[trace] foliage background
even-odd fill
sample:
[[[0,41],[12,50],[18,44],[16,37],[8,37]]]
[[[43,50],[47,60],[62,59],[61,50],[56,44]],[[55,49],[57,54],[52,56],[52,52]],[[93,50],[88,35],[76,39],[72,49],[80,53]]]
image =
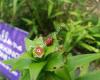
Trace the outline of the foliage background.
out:
[[[54,21],[64,22],[67,23],[67,20],[70,18],[72,18],[70,14],[70,11],[76,12],[78,15],[82,15],[81,13],[85,14],[87,10],[89,11],[87,17],[93,15],[92,20],[95,20],[93,21],[97,22],[96,19],[97,19],[95,15],[94,14],[94,13],[99,15],[99,2],[95,0],[88,0],[90,1],[86,0],[54,0],[56,1],[52,0],[22,0],[23,1],[17,0],[0,0],[0,20],[11,24],[28,31],[29,33],[30,31],[30,36],[34,35],[35,36],[37,34],[48,34],[50,32],[55,31]],[[94,17],[96,18],[93,18]]]
[[[64,45],[65,52],[68,54],[72,55],[91,54],[99,54],[100,50],[100,21],[99,17],[100,13],[100,1],[98,0],[0,0],[0,21],[2,22],[6,22],[25,30],[29,32],[29,37],[30,39],[34,39],[35,36],[40,36],[38,35],[46,36],[49,34],[53,33],[51,32],[56,32],[58,33],[57,38],[59,41],[59,43]],[[76,62],[78,64],[77,60],[81,61],[79,62],[81,63],[87,61],[87,58],[88,56],[83,57],[83,61],[80,60],[80,55],[77,59],[77,56],[75,56]],[[92,67],[93,67],[98,70],[99,68],[99,60],[94,62]],[[73,58],[69,59],[73,64]],[[96,57],[93,57],[93,60],[97,59],[97,55]],[[86,75],[82,80],[85,80],[85,77],[88,79]],[[88,60],[89,64],[92,60],[89,58],[91,61],[89,61]],[[81,80],[82,79],[80,78],[77,80]],[[83,67],[83,71],[85,70]],[[81,73],[84,74],[84,73],[85,72]],[[94,73],[93,73],[94,75],[96,74]],[[100,72],[95,72],[98,73]],[[98,80],[100,79],[99,77]],[[91,73],[90,75],[92,75]]]

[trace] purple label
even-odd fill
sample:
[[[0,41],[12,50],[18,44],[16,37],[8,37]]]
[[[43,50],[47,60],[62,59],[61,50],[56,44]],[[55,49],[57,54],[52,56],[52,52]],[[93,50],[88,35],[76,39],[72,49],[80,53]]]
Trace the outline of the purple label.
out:
[[[22,54],[25,50],[25,44],[24,40],[28,35],[28,33],[20,29],[13,27],[10,25],[4,23],[0,23],[0,68],[0,72],[10,79],[11,80],[19,80],[20,74],[16,71],[11,71],[13,72],[9,71],[12,69],[10,67],[1,62],[3,60],[7,60],[12,58],[16,58],[20,56],[20,54]]]

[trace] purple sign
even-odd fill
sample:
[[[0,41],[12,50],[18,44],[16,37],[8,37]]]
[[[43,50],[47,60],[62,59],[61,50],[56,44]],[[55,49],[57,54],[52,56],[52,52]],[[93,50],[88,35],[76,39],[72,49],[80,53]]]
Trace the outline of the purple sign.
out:
[[[25,44],[24,40],[26,36],[27,38],[28,34],[28,33],[20,29],[13,27],[10,25],[4,23],[0,23],[0,68],[0,72],[5,75],[5,76],[9,78],[9,80],[19,80],[19,78],[20,74],[16,71],[9,71],[12,69],[10,67],[1,62],[3,60],[7,60],[12,58],[16,58],[20,56],[25,50]]]

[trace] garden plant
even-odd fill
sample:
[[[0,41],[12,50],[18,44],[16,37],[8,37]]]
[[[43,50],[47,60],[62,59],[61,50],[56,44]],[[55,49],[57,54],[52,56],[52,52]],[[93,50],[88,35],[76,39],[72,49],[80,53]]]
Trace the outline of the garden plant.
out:
[[[17,26],[25,26],[23,27],[19,27],[29,32],[29,36],[25,39],[26,51],[19,57],[15,59],[10,59],[6,61],[3,61],[4,63],[9,65],[13,67],[11,71],[16,70],[20,71],[20,76],[21,74],[20,80],[100,80],[100,75],[99,77],[100,71],[100,21],[99,16],[94,13],[91,12],[94,10],[87,10],[87,8],[86,4],[88,0],[8,0],[0,0],[0,17],[1,21],[10,23],[11,24]]]

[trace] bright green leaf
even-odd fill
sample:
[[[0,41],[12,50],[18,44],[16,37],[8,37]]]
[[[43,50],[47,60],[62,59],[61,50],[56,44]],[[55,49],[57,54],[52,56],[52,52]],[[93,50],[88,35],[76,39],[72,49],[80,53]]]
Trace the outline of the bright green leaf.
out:
[[[37,80],[38,77],[41,71],[44,67],[46,63],[47,62],[43,62],[37,63],[33,62],[30,66],[29,72],[30,70],[30,76],[31,80]]]
[[[85,76],[82,76],[75,80],[100,80],[100,71],[95,71],[90,73],[83,75]]]
[[[46,64],[46,69],[50,71],[53,71],[60,67],[64,65],[64,62],[62,54],[58,53],[53,53],[50,57],[49,55],[47,66]]]

